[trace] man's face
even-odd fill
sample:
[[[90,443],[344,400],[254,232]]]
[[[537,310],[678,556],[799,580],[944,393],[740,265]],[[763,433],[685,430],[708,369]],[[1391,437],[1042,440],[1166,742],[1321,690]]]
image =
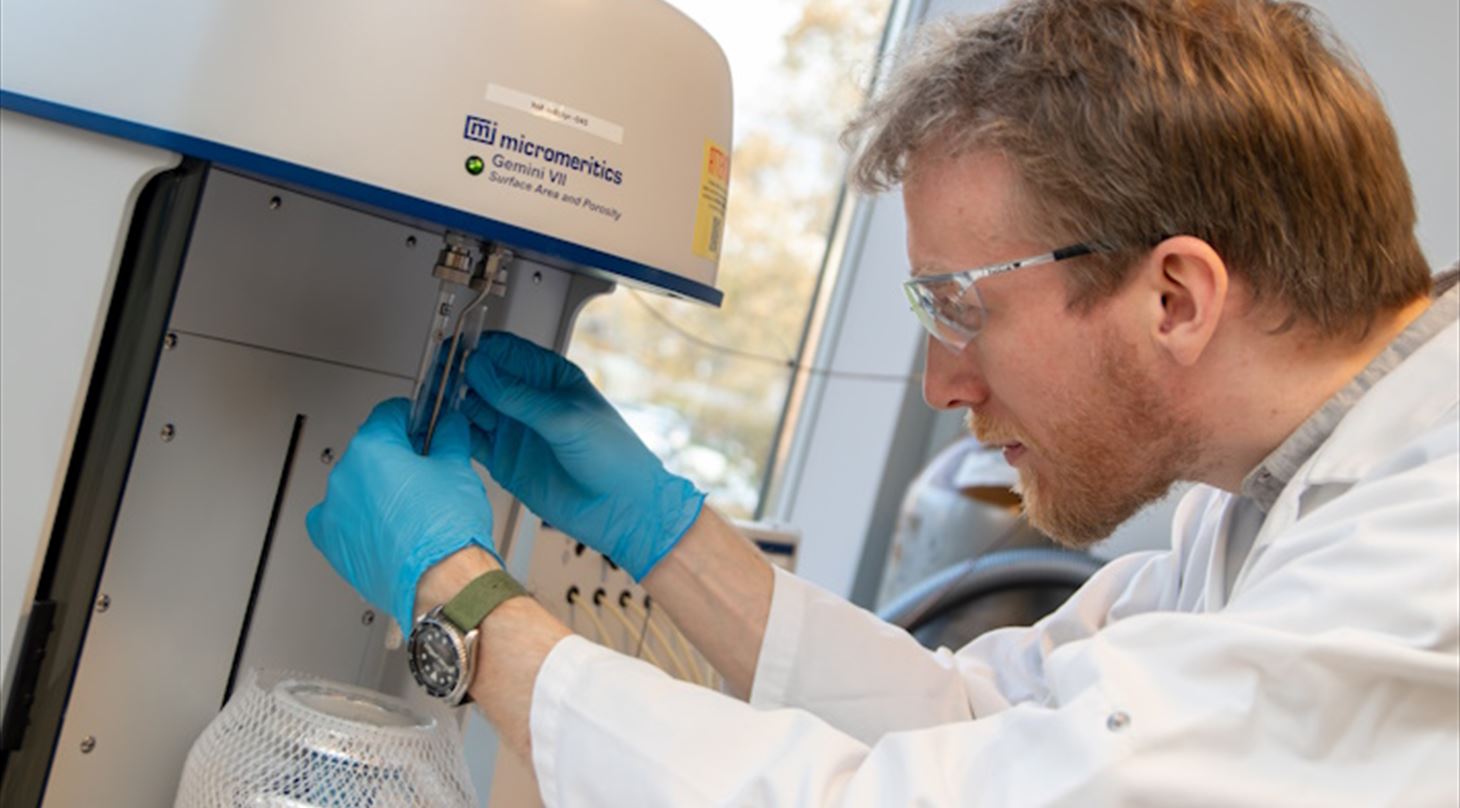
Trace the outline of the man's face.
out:
[[[961,352],[928,337],[924,398],[937,409],[967,408],[970,427],[985,444],[1005,447],[1005,458],[1018,469],[1028,515],[1034,525],[1069,546],[1084,546],[1103,538],[1144,505],[1164,494],[1191,464],[1198,440],[1173,391],[1162,386],[1156,354],[1140,333],[1139,307],[1151,305],[1134,283],[1086,312],[1067,308],[1062,264],[1024,268],[978,281],[978,290],[986,311],[981,333]],[[953,159],[930,154],[915,157],[904,185],[909,254],[914,274],[938,274],[1034,256],[1065,245],[1024,232],[1017,179],[1008,163],[995,152],[973,152]]]

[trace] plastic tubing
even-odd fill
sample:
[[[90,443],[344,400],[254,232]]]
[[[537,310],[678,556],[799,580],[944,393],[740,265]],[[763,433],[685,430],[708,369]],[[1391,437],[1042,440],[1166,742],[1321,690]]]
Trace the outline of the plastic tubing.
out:
[[[593,627],[596,637],[598,643],[604,645],[608,644],[608,639],[603,630],[604,628],[600,620],[587,609],[581,609],[587,615],[590,623]],[[576,614],[581,608],[575,599],[570,599],[570,610],[572,614]]]
[[[681,678],[696,684],[702,684],[700,679],[693,670],[693,666],[684,662],[674,648],[660,628],[639,605],[631,599],[622,599],[626,606],[632,606],[635,616],[643,621],[644,625],[660,644]]]
[[[637,638],[637,642],[645,658],[657,667],[669,673],[669,666],[664,665],[648,644],[643,642],[643,628],[636,628],[621,609],[609,601],[599,606],[616,617],[624,626],[629,635]],[[670,648],[666,647],[671,664],[679,676],[686,679],[690,678],[682,663]],[[646,623],[649,628],[657,632],[656,627]]]

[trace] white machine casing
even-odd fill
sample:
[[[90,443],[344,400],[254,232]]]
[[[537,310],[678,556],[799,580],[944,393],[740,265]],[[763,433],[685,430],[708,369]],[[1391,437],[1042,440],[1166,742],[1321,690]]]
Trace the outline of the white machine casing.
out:
[[[94,115],[110,118],[117,134],[251,173],[258,173],[525,249],[658,291],[717,304],[718,240],[696,252],[696,227],[720,226],[699,215],[723,216],[723,201],[733,118],[728,63],[715,41],[684,14],[657,0],[412,4],[408,3],[268,0],[244,3],[152,0],[141,7],[93,0],[15,1],[0,8],[0,61],[7,108],[44,114],[48,107],[86,127]],[[607,165],[618,182],[572,167],[574,157]],[[492,165],[495,157],[543,170],[541,177]],[[549,163],[545,151],[513,149],[512,138],[568,156]],[[479,177],[463,169],[472,154],[487,163]],[[494,180],[493,175],[518,179],[526,188]]]
[[[376,400],[410,393],[436,291],[432,260],[448,232],[507,247],[514,254],[504,291],[490,299],[486,323],[563,353],[581,305],[620,283],[713,306],[729,168],[732,117],[729,67],[718,45],[686,16],[659,0],[434,4],[163,0],[128,6],[94,0],[7,0],[0,8],[0,146],[3,150],[3,501],[0,644],[6,717],[0,800],[8,804],[154,806],[171,801],[188,747],[248,669],[286,668],[415,698],[400,652],[386,649],[387,627],[310,546],[302,517],[322,495],[330,465]],[[529,581],[539,520],[486,478],[496,520],[494,537],[518,579]],[[492,778],[495,742],[477,718],[467,728],[473,774]],[[36,693],[36,706],[11,719],[17,691]],[[164,264],[146,264],[149,243]]]

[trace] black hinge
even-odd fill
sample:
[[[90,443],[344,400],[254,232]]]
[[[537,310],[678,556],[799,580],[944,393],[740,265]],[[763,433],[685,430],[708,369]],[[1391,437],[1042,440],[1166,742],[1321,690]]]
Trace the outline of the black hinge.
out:
[[[46,650],[47,641],[51,633],[57,603],[49,599],[33,602],[21,639],[20,646],[15,650],[17,665],[0,726],[0,774],[3,774],[10,752],[19,749],[29,722],[29,716]]]

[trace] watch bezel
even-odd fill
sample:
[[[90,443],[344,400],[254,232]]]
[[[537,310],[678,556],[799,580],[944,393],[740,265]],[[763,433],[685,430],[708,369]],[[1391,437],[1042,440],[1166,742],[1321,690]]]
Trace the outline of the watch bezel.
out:
[[[464,632],[443,615],[444,606],[437,606],[418,619],[411,633],[407,646],[408,664],[413,677],[429,696],[444,701],[450,706],[457,706],[463,702],[474,673],[475,656],[474,649],[477,631]],[[432,684],[423,677],[418,657],[425,652],[422,646],[427,628],[441,631],[449,640],[458,662],[455,668],[457,676],[450,689],[442,689]]]

